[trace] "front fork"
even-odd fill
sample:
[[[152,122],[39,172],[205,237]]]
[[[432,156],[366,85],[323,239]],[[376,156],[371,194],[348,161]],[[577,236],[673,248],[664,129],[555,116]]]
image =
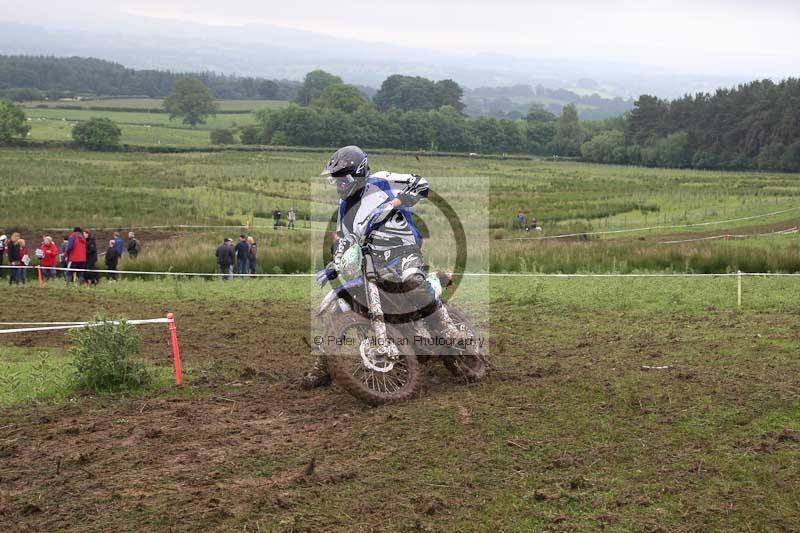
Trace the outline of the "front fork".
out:
[[[365,275],[364,278],[364,283],[368,305],[370,321],[375,338],[374,346],[377,353],[386,356],[391,359],[395,359],[400,353],[395,344],[395,340],[388,338],[384,315],[382,308],[379,289],[376,283],[371,280]]]

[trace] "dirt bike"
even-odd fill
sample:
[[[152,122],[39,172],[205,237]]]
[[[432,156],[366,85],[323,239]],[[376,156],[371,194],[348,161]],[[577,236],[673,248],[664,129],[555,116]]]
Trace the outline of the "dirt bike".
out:
[[[456,327],[467,333],[471,342],[447,343],[431,332],[429,321],[423,311],[408,313],[399,312],[404,294],[382,291],[367,273],[367,261],[358,248],[357,252],[359,268],[353,268],[351,272],[344,272],[347,281],[331,289],[321,303],[317,314],[322,320],[324,333],[318,346],[323,354],[333,381],[355,397],[371,405],[379,405],[404,401],[416,395],[422,386],[420,363],[439,357],[446,368],[457,378],[467,382],[478,382],[487,375],[487,365],[483,340],[465,313],[452,303],[444,303]],[[451,277],[442,273],[428,275],[428,280],[440,298],[442,290],[450,285]]]

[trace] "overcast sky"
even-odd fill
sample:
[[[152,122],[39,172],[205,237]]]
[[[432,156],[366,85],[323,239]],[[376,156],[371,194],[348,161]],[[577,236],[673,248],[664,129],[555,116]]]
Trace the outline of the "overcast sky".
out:
[[[57,25],[107,25],[115,19],[114,27],[123,31],[126,14],[218,25],[271,24],[307,30],[328,35],[459,53],[496,52],[524,57],[581,58],[634,62],[685,70],[775,76],[800,75],[800,0],[614,0],[610,1],[570,0],[486,0],[478,2],[467,0],[299,0],[295,1],[241,0],[79,0],[68,3],[62,0],[37,0],[27,3],[0,0],[0,20]]]

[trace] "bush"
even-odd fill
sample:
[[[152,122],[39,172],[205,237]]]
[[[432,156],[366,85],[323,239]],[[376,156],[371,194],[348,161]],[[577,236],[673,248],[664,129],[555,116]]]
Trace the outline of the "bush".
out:
[[[240,134],[240,139],[242,144],[247,145],[256,145],[263,144],[262,139],[261,128],[254,126],[249,126],[241,129]]]
[[[142,362],[133,360],[140,347],[140,337],[134,328],[125,321],[113,322],[101,317],[96,318],[97,326],[72,330],[70,335],[75,346],[70,350],[74,358],[73,365],[75,369],[75,389],[97,392],[103,392],[135,389],[148,385],[152,378]]]
[[[288,137],[283,131],[278,130],[273,133],[270,139],[269,144],[277,146],[286,146],[290,144]]]
[[[796,141],[785,150],[782,162],[782,168],[791,171],[796,171],[800,170],[800,141]]]
[[[623,131],[610,130],[599,133],[581,146],[581,155],[586,159],[594,162],[609,163],[623,163],[627,162],[627,153]]]
[[[27,123],[25,115],[22,109],[18,106],[8,101],[0,100],[0,144],[11,142],[13,136],[26,136],[30,128]]]
[[[235,143],[235,139],[233,133],[230,129],[216,129],[211,131],[210,136],[210,140],[211,144],[218,145],[227,145]]]
[[[657,140],[652,144],[641,149],[641,159],[643,164],[647,166],[668,167],[673,167],[682,168],[687,166],[693,161],[692,154],[689,149],[689,141],[687,132],[680,131],[666,136]]]
[[[79,146],[93,150],[113,150],[119,148],[120,143],[121,131],[117,125],[109,119],[105,118],[92,118],[89,120],[78,124],[73,128],[72,135],[73,139]]]

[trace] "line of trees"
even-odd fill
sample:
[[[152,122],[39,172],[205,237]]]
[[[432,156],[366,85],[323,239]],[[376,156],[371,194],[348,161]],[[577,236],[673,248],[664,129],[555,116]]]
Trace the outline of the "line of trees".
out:
[[[777,83],[770,80],[756,81],[729,89],[719,89],[714,94],[702,93],[668,101],[644,94],[636,101],[634,110],[621,120],[608,122],[606,129],[595,126],[595,133],[581,148],[581,156],[592,161],[628,164],[643,164],[648,166],[779,170],[800,171],[800,79],[790,78]]]
[[[599,121],[581,122],[574,104],[565,106],[558,117],[539,106],[532,106],[525,118],[514,120],[464,116],[461,103],[463,91],[452,79],[436,82],[416,77],[390,76],[371,100],[355,87],[343,84],[340,78],[318,72],[309,74],[300,93],[307,95],[302,105],[294,105],[281,110],[258,112],[259,125],[242,131],[242,142],[252,144],[327,146],[355,143],[370,147],[402,149],[496,153],[523,153],[552,156],[577,157],[596,162],[671,167],[789,170],[800,170],[800,81],[792,78],[776,83],[769,80],[758,81],[710,94],[688,95],[672,102],[645,95],[637,99],[631,112]]]
[[[594,162],[670,167],[783,170],[800,171],[800,80],[791,78],[778,82],[762,80],[709,94],[703,93],[669,101],[648,95],[638,97],[631,112],[599,121],[580,121],[575,105],[563,106],[559,117],[540,106],[533,105],[522,119],[465,116],[462,89],[454,80],[431,81],[425,78],[397,75],[388,77],[374,94],[364,88],[345,84],[340,77],[319,70],[308,73],[303,83],[293,88],[294,104],[279,110],[262,110],[257,113],[258,125],[239,130],[241,143],[330,147],[355,143],[368,147],[482,153],[515,153],[582,158]],[[208,80],[226,81],[246,86],[245,79],[212,75],[193,77],[153,71],[134,71],[108,62],[70,58],[88,69],[85,82],[92,85],[92,73],[110,67],[122,77],[118,85],[125,86],[124,76],[153,73],[154,79],[166,84],[160,96],[174,90],[164,103],[173,118],[180,117],[189,125],[200,123],[216,111]],[[13,57],[0,58],[0,90],[8,80],[3,77],[10,60],[16,69],[28,64],[43,65],[52,59],[54,68],[65,60],[50,58],[22,58],[16,64]],[[5,140],[28,132],[7,125],[19,122],[19,112],[7,104],[1,111]],[[229,143],[232,137],[217,131],[219,142]],[[37,70],[41,83],[47,83],[47,72]],[[53,72],[53,79],[61,79],[61,74]]]
[[[444,151],[498,153],[548,153],[562,126],[556,115],[534,107],[527,120],[501,120],[489,117],[470,118],[463,114],[463,89],[453,80],[434,81],[419,77],[395,75],[388,77],[371,99],[361,89],[343,83],[339,77],[320,71],[312,71],[306,77],[294,105],[280,110],[262,110],[257,113],[258,125],[242,129],[240,137],[244,144],[296,145],[325,147],[354,143],[369,147]],[[572,106],[574,121],[578,117]]]
[[[98,59],[74,57],[66,58],[35,56],[0,56],[0,97],[14,101],[29,101],[47,98],[58,98],[89,94],[99,96],[136,96],[165,97],[176,80],[187,75],[168,71],[130,69],[116,63]],[[189,74],[200,80],[218,99],[244,99],[249,98],[291,100],[296,97],[300,84],[294,81],[232,76],[209,72]]]

